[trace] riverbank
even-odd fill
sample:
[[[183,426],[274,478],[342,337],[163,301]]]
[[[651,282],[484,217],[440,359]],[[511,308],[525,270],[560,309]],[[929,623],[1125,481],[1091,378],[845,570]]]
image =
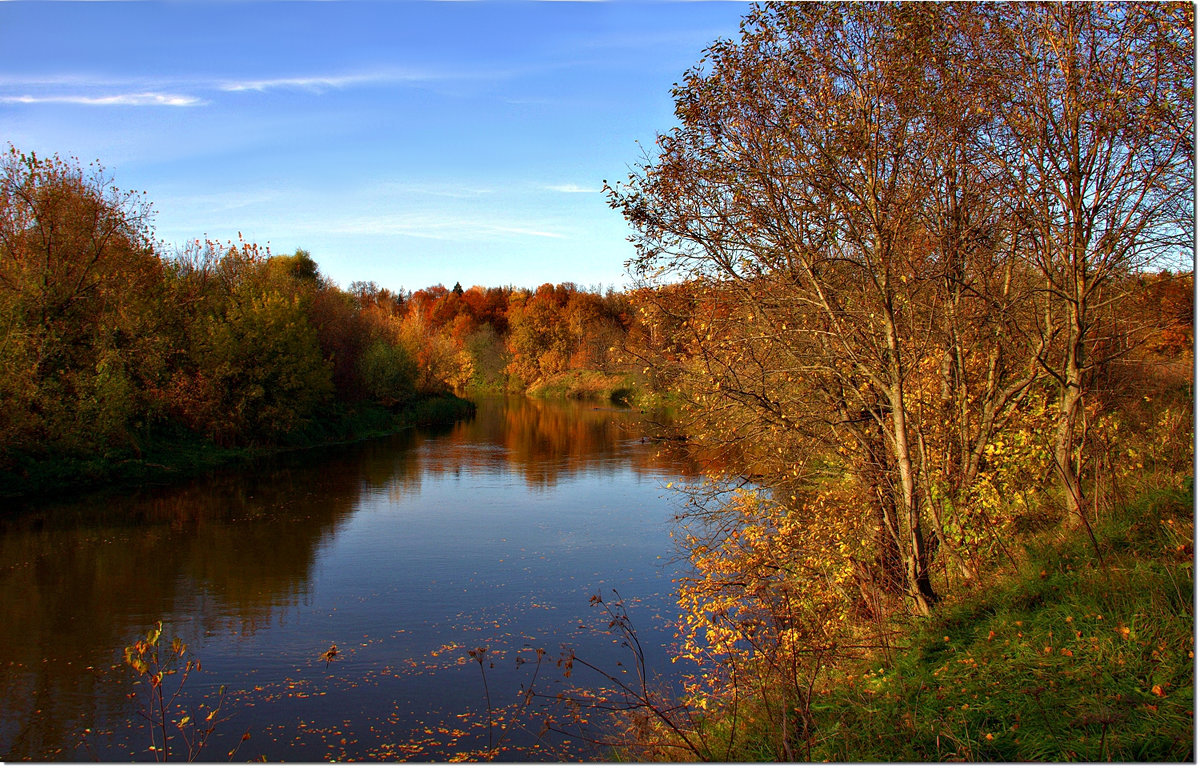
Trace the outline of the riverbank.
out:
[[[811,751],[797,759],[839,762],[1015,761],[1186,762],[1194,761],[1194,492],[1190,482],[1185,488],[1149,491],[1098,523],[1095,546],[1083,532],[1045,534],[1028,543],[1015,571],[942,607],[932,621],[913,621],[895,641],[896,650],[845,666],[814,698]]]
[[[672,405],[672,396],[654,390],[645,376],[636,372],[609,372],[585,369],[567,371],[538,379],[522,389],[508,390],[513,393],[544,400],[576,400],[645,409]],[[503,388],[473,390],[472,392],[484,395],[506,394]]]
[[[656,746],[629,748],[622,757],[645,760],[701,759],[728,762],[779,760],[814,762],[942,762],[1044,761],[1194,762],[1194,487],[1192,477],[1170,487],[1152,486],[1093,522],[1095,541],[1082,530],[1053,528],[1011,544],[1012,560],[968,592],[947,596],[932,618],[896,617],[888,627],[864,627],[860,638],[798,660],[792,690],[769,690],[770,707],[751,686],[704,700],[693,711],[687,746],[650,721],[631,741]]]
[[[543,399],[569,399],[595,401],[623,405],[635,405],[645,394],[645,386],[633,373],[607,373],[589,370],[572,370],[536,381],[525,391],[528,396]]]
[[[138,449],[124,448],[106,453],[83,456],[21,455],[8,467],[0,469],[0,499],[18,502],[55,497],[107,488],[117,489],[140,485],[169,483],[225,466],[252,463],[283,453],[343,444],[384,436],[416,426],[450,423],[472,414],[476,406],[468,400],[451,395],[421,399],[393,411],[371,403],[345,408],[287,436],[275,444],[221,447],[192,433],[156,434],[146,439]]]

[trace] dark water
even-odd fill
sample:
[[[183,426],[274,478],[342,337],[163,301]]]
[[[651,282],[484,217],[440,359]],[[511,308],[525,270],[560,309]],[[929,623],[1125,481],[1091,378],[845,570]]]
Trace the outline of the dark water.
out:
[[[137,714],[147,700],[121,653],[157,621],[185,641],[203,667],[187,681],[181,705],[215,704],[219,685],[228,687],[220,722],[200,759],[222,761],[247,730],[235,759],[309,761],[333,759],[444,760],[498,744],[506,761],[596,756],[594,746],[540,731],[543,711],[557,704],[539,697],[520,707],[522,685],[551,696],[570,684],[599,682],[580,672],[565,682],[554,662],[564,647],[620,676],[631,660],[589,596],[622,594],[651,668],[671,673],[667,648],[673,641],[671,494],[663,487],[689,473],[685,464],[643,441],[638,414],[580,405],[498,400],[481,402],[477,416],[447,429],[409,431],[384,440],[289,457],[256,470],[228,472],[180,486],[54,505],[0,518],[0,759],[153,761],[147,724]],[[488,648],[483,670],[467,653],[478,646]],[[319,657],[333,643],[340,652],[330,664]],[[535,648],[547,651],[535,673]]]

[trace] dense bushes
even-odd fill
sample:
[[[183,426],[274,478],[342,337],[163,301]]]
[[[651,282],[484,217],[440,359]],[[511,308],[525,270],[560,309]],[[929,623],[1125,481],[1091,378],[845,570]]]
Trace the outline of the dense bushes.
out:
[[[8,449],[28,449],[51,443],[74,451],[124,440],[146,411],[145,386],[161,374],[162,341],[160,335],[163,268],[154,252],[147,223],[148,207],[138,198],[109,187],[98,168],[85,169],[56,159],[46,160],[9,151],[0,170],[0,392],[5,406],[0,411],[0,444]]]

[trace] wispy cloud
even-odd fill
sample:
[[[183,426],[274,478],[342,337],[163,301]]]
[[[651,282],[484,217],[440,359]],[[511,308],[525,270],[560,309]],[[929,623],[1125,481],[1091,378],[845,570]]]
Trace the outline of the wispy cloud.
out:
[[[456,199],[474,199],[493,194],[494,190],[485,187],[454,182],[383,182],[372,187],[372,192],[377,195],[397,195],[417,197],[440,197]]]
[[[197,97],[181,94],[149,92],[125,93],[93,96],[85,95],[36,95],[0,96],[0,103],[17,104],[68,104],[92,106],[135,106],[193,107],[207,104],[205,100]]]
[[[566,239],[566,235],[558,232],[543,231],[520,227],[494,226],[489,227],[490,230],[499,233],[542,238],[561,239]]]
[[[180,195],[162,194],[157,196],[157,207],[164,210],[188,211],[192,213],[219,213],[247,209],[258,209],[274,205],[296,204],[293,200],[289,200],[277,190],[258,189],[237,189],[204,194],[184,194]]]
[[[579,185],[571,183],[565,184],[550,184],[542,186],[545,190],[568,194],[595,194],[600,192],[601,190],[597,188],[579,186]]]
[[[197,94],[196,84],[176,79],[158,79],[143,77],[108,77],[82,73],[63,73],[47,75],[16,75],[0,73],[0,104],[59,104],[104,107],[195,107],[209,104],[208,100]]]
[[[493,241],[524,237],[565,239],[566,235],[538,225],[520,223],[510,224],[466,217],[414,213],[352,218],[322,223],[319,228],[321,232],[348,235],[399,236],[436,240]]]
[[[0,73],[0,87],[11,88],[26,88],[50,86],[66,86],[78,88],[106,86],[113,86],[117,83],[121,83],[127,88],[132,82],[143,82],[143,85],[133,86],[141,88],[148,87],[144,82],[129,78],[121,79],[103,78],[77,73],[62,73],[50,75],[16,75]]]
[[[148,106],[189,107],[206,105],[222,93],[262,93],[278,90],[302,91],[317,94],[333,90],[379,85],[414,83],[470,77],[469,73],[391,70],[307,74],[267,77],[226,78],[206,77],[109,77],[80,73],[63,73],[47,75],[16,75],[0,73],[0,104],[70,104],[92,106]]]
[[[220,82],[217,87],[221,90],[228,92],[241,92],[248,91],[261,92],[280,89],[303,90],[315,92],[366,85],[426,81],[442,78],[431,73],[392,71],[377,72],[350,73],[326,75],[314,75],[235,80]]]

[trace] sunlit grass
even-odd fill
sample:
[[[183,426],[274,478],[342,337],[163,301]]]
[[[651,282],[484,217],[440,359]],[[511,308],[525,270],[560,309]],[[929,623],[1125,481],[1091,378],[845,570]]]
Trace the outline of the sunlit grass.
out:
[[[609,373],[591,370],[571,370],[532,384],[527,393],[531,396],[541,398],[573,399],[627,405],[635,405],[648,389],[645,382],[633,373]]]
[[[934,620],[915,628],[893,664],[844,669],[814,710],[818,719],[812,759],[842,761],[1024,760],[1043,761],[1190,761],[1194,757],[1194,635],[1192,539],[1192,490],[1150,494],[1097,525],[1098,553],[1085,536],[1047,536],[1033,543],[1019,573],[974,596],[943,606]]]

